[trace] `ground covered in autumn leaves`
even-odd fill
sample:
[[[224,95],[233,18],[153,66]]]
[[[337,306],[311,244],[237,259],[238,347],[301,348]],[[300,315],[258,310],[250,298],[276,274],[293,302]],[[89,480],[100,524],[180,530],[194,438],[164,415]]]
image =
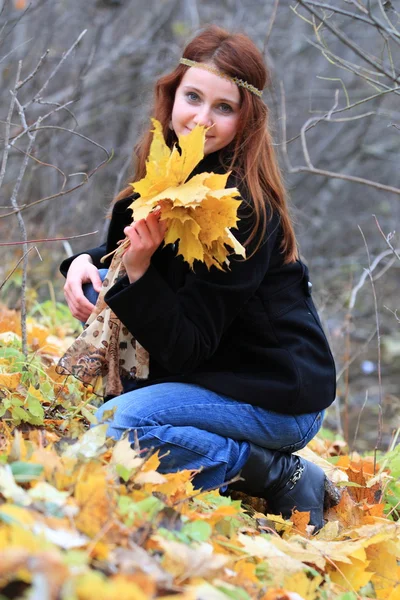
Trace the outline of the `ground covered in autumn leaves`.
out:
[[[28,322],[29,359],[22,355],[18,314],[0,306],[0,598],[24,598],[38,600],[145,600],[155,598],[183,600],[315,600],[373,598],[400,600],[400,528],[398,505],[400,501],[400,446],[393,442],[391,451],[379,456],[375,465],[373,457],[347,456],[345,445],[327,436],[316,439],[301,454],[321,465],[343,491],[340,503],[326,513],[327,525],[315,536],[310,535],[307,513],[296,513],[289,522],[268,514],[265,504],[246,498],[244,503],[213,490],[200,493],[193,490],[190,471],[163,475],[157,472],[158,456],[146,450],[132,449],[126,438],[116,443],[105,438],[105,424],[89,429],[98,400],[76,381],[55,374],[55,362],[74,338],[73,326],[62,306],[49,303],[42,306]]]

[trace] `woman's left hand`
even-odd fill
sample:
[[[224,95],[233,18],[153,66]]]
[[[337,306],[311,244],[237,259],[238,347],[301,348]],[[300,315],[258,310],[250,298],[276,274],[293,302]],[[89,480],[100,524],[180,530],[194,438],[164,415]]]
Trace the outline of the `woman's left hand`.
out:
[[[133,283],[139,279],[147,270],[150,265],[151,257],[159,246],[163,240],[167,227],[166,221],[160,221],[160,211],[154,211],[145,218],[140,220],[125,228],[124,232],[130,241],[130,245],[122,257],[123,262],[130,282]]]

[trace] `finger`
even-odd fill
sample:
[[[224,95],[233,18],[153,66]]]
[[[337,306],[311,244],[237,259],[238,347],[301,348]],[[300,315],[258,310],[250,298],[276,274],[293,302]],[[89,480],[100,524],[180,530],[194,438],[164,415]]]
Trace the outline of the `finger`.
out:
[[[164,237],[165,232],[166,228],[166,221],[159,221],[161,215],[153,212],[147,217],[146,222],[152,239],[155,244],[158,245],[160,244]]]
[[[90,314],[94,308],[94,305],[84,296],[83,291],[81,285],[73,282],[69,282],[69,284],[64,287],[64,293],[71,310],[72,314],[79,312],[89,313]]]
[[[68,298],[66,293],[66,300],[71,313],[74,317],[81,321],[86,322],[89,317],[91,313],[91,311],[86,309],[81,309],[76,303],[74,299]]]
[[[142,220],[136,222],[129,226],[127,226],[124,230],[125,235],[127,236],[131,243],[132,244],[134,244],[140,241],[140,234],[138,229],[138,225]]]
[[[100,291],[102,287],[102,281],[100,277],[99,272],[97,268],[93,268],[95,269],[91,269],[89,274],[90,276],[90,280],[96,292],[100,292]]]
[[[136,235],[136,241],[140,243],[144,248],[149,248],[155,244],[153,240],[146,220],[142,219],[133,225],[133,239],[135,240]]]

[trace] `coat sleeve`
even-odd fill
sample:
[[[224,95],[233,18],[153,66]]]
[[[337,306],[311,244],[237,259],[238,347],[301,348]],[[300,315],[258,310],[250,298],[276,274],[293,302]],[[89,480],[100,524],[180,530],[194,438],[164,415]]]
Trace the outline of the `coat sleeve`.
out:
[[[184,284],[177,292],[173,291],[153,264],[139,280],[131,284],[125,276],[109,290],[105,298],[107,303],[121,321],[152,357],[168,371],[174,374],[190,373],[212,356],[218,347],[222,336],[245,304],[259,287],[267,271],[272,251],[276,243],[279,230],[279,218],[275,215],[268,223],[264,242],[255,254],[245,261],[240,257],[230,256],[230,271],[221,271],[212,266],[209,271],[203,263],[196,261],[194,271],[188,274]],[[234,233],[242,244],[247,237],[250,223],[248,219],[241,219]]]
[[[69,257],[62,262],[60,266],[60,271],[65,278],[69,268],[73,260],[79,256],[83,254],[89,254],[93,261],[93,263],[98,269],[107,267],[99,261],[106,253],[106,243],[92,249],[86,250]]]
[[[113,257],[109,257],[104,263],[100,262],[101,258],[116,248],[118,241],[124,238],[123,228],[132,222],[132,214],[129,207],[133,200],[140,195],[134,194],[115,203],[113,207],[111,220],[106,242],[99,246],[76,254],[66,259],[61,263],[60,268],[61,273],[66,277],[69,268],[73,260],[82,254],[89,254],[93,260],[93,264],[99,269],[104,268],[108,268]]]

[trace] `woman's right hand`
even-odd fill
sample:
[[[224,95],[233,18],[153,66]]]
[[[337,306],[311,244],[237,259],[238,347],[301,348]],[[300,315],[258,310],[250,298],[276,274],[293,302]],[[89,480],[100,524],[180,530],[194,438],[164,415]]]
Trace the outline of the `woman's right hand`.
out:
[[[69,267],[64,288],[64,294],[69,308],[73,316],[82,322],[86,322],[94,308],[94,306],[84,295],[82,287],[84,283],[92,283],[94,289],[99,293],[102,286],[102,282],[97,267],[93,266],[92,258],[87,254],[82,254],[73,260]]]

